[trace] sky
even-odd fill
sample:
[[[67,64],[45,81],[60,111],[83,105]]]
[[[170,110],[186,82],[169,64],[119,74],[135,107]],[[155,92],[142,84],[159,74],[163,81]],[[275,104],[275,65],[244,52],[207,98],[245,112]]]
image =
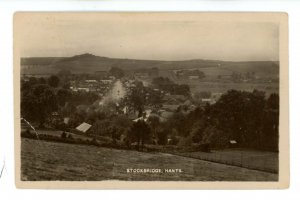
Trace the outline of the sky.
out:
[[[256,20],[257,21],[244,21],[234,17],[234,20],[225,20],[221,18],[213,19],[200,17],[196,18],[194,16],[186,17],[156,17],[141,15],[116,15],[112,17],[108,15],[84,15],[68,14],[70,15],[56,14],[46,15],[40,14],[26,14],[15,16],[15,35],[17,39],[20,53],[22,57],[51,57],[72,56],[86,53],[90,53],[99,56],[115,58],[143,59],[154,60],[178,60],[201,59],[235,61],[279,61],[279,33],[278,24],[273,22]]]

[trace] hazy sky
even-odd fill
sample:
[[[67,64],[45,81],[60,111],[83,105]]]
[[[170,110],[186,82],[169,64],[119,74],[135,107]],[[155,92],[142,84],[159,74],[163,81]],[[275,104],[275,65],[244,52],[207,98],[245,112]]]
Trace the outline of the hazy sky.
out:
[[[86,53],[91,53],[100,56],[119,58],[167,60],[206,59],[239,61],[244,60],[278,60],[279,55],[278,26],[276,23],[258,22],[223,21],[217,20],[211,21],[208,19],[202,20],[190,19],[168,19],[160,20],[156,18],[144,20],[139,17],[118,17],[114,18],[88,17],[65,16],[53,15],[49,17],[48,15],[34,15],[25,17],[19,16],[16,30],[20,30],[19,36],[21,57],[64,56],[71,56]]]

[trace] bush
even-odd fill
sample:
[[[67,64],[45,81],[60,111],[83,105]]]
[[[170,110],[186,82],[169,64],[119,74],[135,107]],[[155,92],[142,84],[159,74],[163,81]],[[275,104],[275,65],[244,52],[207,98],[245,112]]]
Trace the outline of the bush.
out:
[[[206,144],[200,144],[199,146],[199,150],[203,152],[211,152],[210,148],[210,144],[208,143],[204,143]]]
[[[177,145],[179,142],[179,138],[173,135],[172,135],[170,139],[171,139],[170,142],[167,143],[170,145]]]
[[[178,146],[183,147],[187,147],[192,145],[193,144],[192,137],[190,136],[186,137],[182,137],[179,139]]]
[[[64,130],[61,135],[62,140],[63,139],[66,139],[67,135]]]
[[[35,133],[32,133],[28,128],[26,131],[22,131],[21,133],[21,137],[26,138],[37,139],[37,137]]]
[[[69,139],[73,139],[73,136],[70,134],[68,134],[67,138]]]
[[[165,131],[161,131],[157,133],[158,137],[158,144],[161,145],[166,145],[167,143],[167,132]]]

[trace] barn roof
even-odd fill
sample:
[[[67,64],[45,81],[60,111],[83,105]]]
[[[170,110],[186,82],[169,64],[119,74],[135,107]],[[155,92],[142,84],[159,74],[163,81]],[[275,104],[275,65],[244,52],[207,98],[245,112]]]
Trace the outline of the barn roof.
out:
[[[78,130],[85,133],[90,129],[92,125],[91,125],[87,123],[84,122],[77,127],[75,128]]]

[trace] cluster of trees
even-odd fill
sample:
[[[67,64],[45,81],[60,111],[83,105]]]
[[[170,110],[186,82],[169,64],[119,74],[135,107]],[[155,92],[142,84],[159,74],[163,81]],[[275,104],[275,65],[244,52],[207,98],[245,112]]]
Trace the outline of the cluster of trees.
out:
[[[194,97],[194,99],[198,100],[198,101],[204,98],[205,99],[206,98],[210,98],[211,96],[211,92],[209,91],[203,91],[199,92],[196,92],[193,97]]]
[[[236,72],[232,72],[231,77],[231,79],[235,82],[239,82],[243,80],[252,80],[256,78],[256,76],[255,72],[247,72],[243,74],[241,73]]]
[[[158,108],[160,107],[163,101],[164,94],[159,91],[157,91],[150,87],[145,87],[142,82],[138,81],[135,82],[136,87],[132,88],[127,94],[120,104],[129,106],[134,110],[139,112],[138,116],[141,117],[145,106],[149,106],[153,107]]]
[[[278,134],[279,112],[279,98],[278,94],[271,94],[266,100],[264,92],[254,90],[253,92],[230,90],[219,99],[216,104],[211,105],[207,104],[204,108],[198,108],[185,117],[183,114],[177,113],[172,120],[178,133],[184,137],[190,137],[194,143],[209,144],[215,148],[221,148],[228,147],[230,140],[235,140],[240,147],[278,151]]]
[[[57,103],[54,91],[53,90],[49,85],[45,84],[35,84],[31,89],[27,90],[22,90],[21,97],[21,116],[29,120],[39,122],[39,127],[43,127],[44,124],[46,119],[53,111],[57,110]]]
[[[119,79],[123,77],[124,76],[124,72],[121,68],[117,67],[113,67],[109,70],[109,74]]]
[[[93,93],[74,93],[68,89],[63,88],[60,84],[60,79],[56,76],[52,75],[48,79],[42,78],[37,78],[31,77],[28,81],[22,80],[21,83],[21,116],[33,122],[38,123],[40,127],[43,127],[45,122],[50,118],[52,113],[60,111],[66,115],[70,114],[74,112],[76,106],[80,104],[91,104],[98,98],[97,94]]]
[[[266,98],[264,92],[255,90],[252,92],[230,90],[220,98],[216,104],[210,105],[208,104],[204,107],[198,107],[193,111],[187,114],[178,109],[167,121],[161,122],[158,115],[155,114],[148,118],[147,122],[142,121],[136,123],[132,123],[127,133],[131,137],[131,141],[135,141],[142,146],[146,143],[153,143],[153,138],[156,138],[156,142],[161,145],[172,144],[180,146],[190,146],[194,143],[202,145],[208,145],[212,148],[226,148],[230,146],[230,140],[235,140],[238,147],[274,151],[278,151],[278,144],[279,104],[279,98],[278,94],[272,94]]]
[[[30,121],[36,122],[42,127],[54,111],[70,118],[69,124],[69,128],[74,128],[84,121],[93,125],[92,127],[91,134],[97,136],[105,136],[110,137],[114,141],[124,139],[125,143],[129,145],[135,142],[138,150],[142,150],[144,145],[148,143],[153,143],[163,145],[169,144],[189,146],[193,143],[202,144],[208,144],[213,148],[223,148],[228,147],[230,140],[235,140],[239,147],[269,150],[274,151],[278,151],[279,98],[278,94],[272,94],[266,97],[264,92],[255,90],[251,92],[231,90],[221,96],[221,98],[213,105],[208,104],[204,107],[198,107],[194,110],[189,112],[184,112],[180,109],[169,118],[162,121],[158,113],[153,112],[147,121],[141,120],[134,122],[126,115],[116,113],[116,103],[109,104],[100,109],[97,101],[100,98],[94,93],[74,93],[69,90],[61,87],[59,78],[53,76],[46,79],[40,79],[32,78],[28,81],[22,81],[21,86],[21,116]],[[162,96],[155,96],[155,92],[149,88],[145,87],[141,84],[137,85],[121,104],[125,104],[129,105],[139,112],[139,117],[144,115],[145,105],[154,104],[161,101]],[[160,78],[153,80],[162,90],[168,90],[172,82],[166,78]],[[209,95],[203,93],[202,96]]]
[[[170,93],[171,94],[179,95],[190,96],[190,89],[188,85],[184,84],[177,84],[170,80],[169,78],[165,77],[157,77],[152,80],[152,84],[159,89],[163,90]]]

